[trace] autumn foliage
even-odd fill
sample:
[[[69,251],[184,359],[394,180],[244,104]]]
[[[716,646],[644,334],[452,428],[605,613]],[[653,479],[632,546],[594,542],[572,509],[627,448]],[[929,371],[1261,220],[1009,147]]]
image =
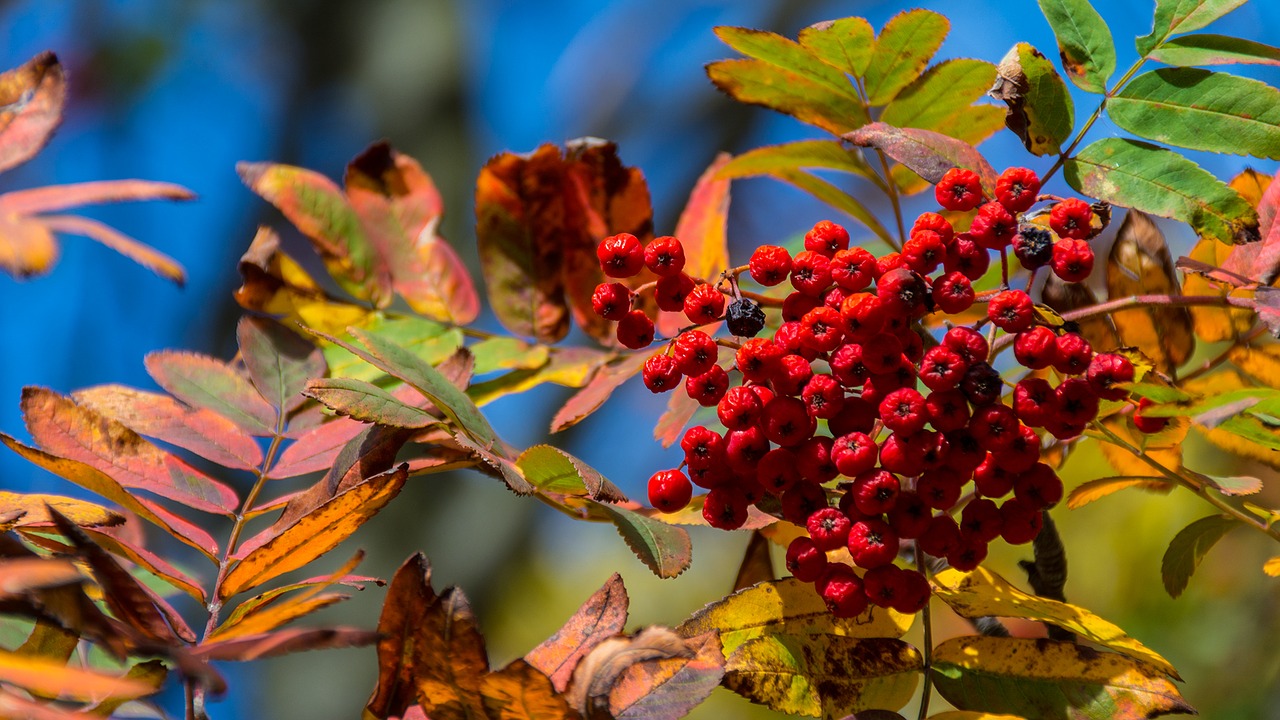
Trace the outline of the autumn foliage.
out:
[[[19,400],[30,443],[0,432],[8,449],[86,491],[73,496],[0,492],[0,617],[29,629],[22,646],[0,649],[0,718],[87,718],[148,706],[168,683],[182,687],[190,720],[228,691],[221,665],[336,647],[373,646],[379,675],[365,706],[365,718],[683,718],[720,687],[781,713],[815,717],[898,718],[909,705],[921,720],[1134,719],[1193,712],[1156,637],[1138,638],[1064,596],[1070,542],[1051,519],[1123,490],[1194,493],[1208,513],[1175,535],[1159,564],[1166,593],[1177,598],[1219,538],[1244,527],[1258,544],[1280,540],[1279,511],[1248,499],[1274,479],[1280,442],[1280,184],[1252,169],[1222,181],[1176,148],[1280,160],[1280,89],[1212,67],[1279,61],[1280,49],[1200,31],[1243,0],[1157,1],[1152,32],[1135,40],[1140,59],[1118,78],[1112,32],[1088,0],[1039,0],[1058,41],[1057,56],[1019,42],[997,64],[975,59],[934,60],[950,22],[930,10],[903,11],[878,31],[860,17],[815,24],[792,39],[767,31],[722,26],[716,35],[741,57],[709,64],[710,82],[732,99],[782,112],[815,128],[818,138],[717,156],[696,183],[677,222],[655,218],[645,177],[608,141],[585,139],[492,157],[475,180],[475,228],[485,300],[506,334],[478,329],[483,294],[450,240],[437,234],[444,203],[429,174],[412,158],[379,141],[351,160],[341,185],[314,171],[265,161],[239,164],[240,180],[308,241],[315,258],[291,255],[273,226],[261,226],[239,261],[237,353],[229,360],[174,349],[141,359],[159,392],[105,384],[68,393],[28,386]],[[1030,432],[1029,464],[1053,474],[1079,448],[1097,446],[1111,470],[1017,509],[1028,513],[1026,578],[1008,578],[906,535],[886,564],[929,590],[914,606],[872,601],[846,613],[808,577],[780,577],[774,558],[821,530],[757,480],[759,461],[714,465],[721,477],[660,510],[636,501],[582,460],[550,443],[516,448],[499,437],[484,408],[495,400],[549,383],[572,389],[547,429],[553,434],[588,419],[622,384],[652,379],[647,365],[687,331],[705,332],[706,362],[750,393],[787,394],[776,377],[747,378],[741,322],[724,315],[723,300],[760,308],[772,343],[801,300],[729,250],[731,182],[764,175],[793,185],[824,201],[871,263],[862,293],[877,303],[901,282],[941,295],[941,261],[920,271],[907,198],[931,191],[943,203],[926,228],[943,254],[951,232],[978,248],[963,305],[920,298],[897,317],[895,362],[943,345],[959,325],[983,342],[992,399],[958,401],[1005,407],[1026,382],[1078,383],[1096,409],[1078,424],[1050,418]],[[643,565],[662,579],[680,575],[692,561],[689,526],[736,527],[749,536],[732,591],[689,616],[642,629],[628,625],[629,592],[615,573],[550,637],[513,662],[495,668],[463,588],[435,588],[428,559],[414,551],[390,580],[359,574],[362,551],[336,565],[319,562],[423,476],[469,468],[576,521],[610,523]],[[58,234],[91,237],[179,284],[184,271],[166,255],[67,209],[100,202],[193,198],[181,186],[121,179],[0,194],[0,265],[17,278],[51,271]],[[34,157],[57,126],[67,90],[59,61],[50,52],[0,76],[0,172]],[[607,239],[639,252],[670,232],[684,255],[678,281],[713,300],[708,318],[678,311],[653,265],[607,275]],[[1032,362],[1018,335],[1034,327],[1050,344],[1065,336],[1129,371],[1115,386],[1076,379],[1085,370]],[[730,433],[755,423],[719,414],[680,383],[654,427],[655,442],[672,447],[692,425]],[[364,589],[384,586],[381,616],[358,627],[312,627],[293,624]],[[893,489],[918,499],[925,470],[886,470],[884,445],[915,433],[879,415],[864,430]],[[858,520],[845,497],[859,480],[835,475],[801,479],[829,516]],[[1182,452],[1190,434],[1264,470],[1262,478],[1229,474]],[[976,146],[1005,129],[1021,140],[1028,170],[996,171]],[[922,512],[942,524],[1000,496],[975,485]],[[1200,239],[1187,257],[1174,258],[1155,217],[1187,224]],[[835,372],[834,348],[794,347],[800,375]],[[812,552],[862,583],[844,541]],[[973,632],[934,643],[936,613],[963,618]],[[871,404],[876,388],[831,380],[838,402]],[[728,523],[717,515],[729,485],[752,497]],[[788,267],[807,241],[779,241],[763,254]],[[1068,81],[1098,102],[1078,129]],[[811,436],[832,438],[838,421],[811,409]],[[1102,114],[1131,137],[1085,138]],[[615,317],[650,321],[641,343]],[[1259,584],[1280,573],[1280,554],[1257,570]],[[995,242],[993,212],[1013,223]],[[1019,301],[1017,327],[999,308]],[[1054,248],[1016,245],[1017,232]],[[915,369],[899,388],[915,393]],[[903,638],[922,626],[923,643]],[[872,212],[882,198],[894,214]]]

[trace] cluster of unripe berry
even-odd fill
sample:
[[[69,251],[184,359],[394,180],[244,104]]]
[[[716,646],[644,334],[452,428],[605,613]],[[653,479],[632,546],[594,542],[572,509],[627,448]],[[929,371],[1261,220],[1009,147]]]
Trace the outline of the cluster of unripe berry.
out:
[[[834,615],[857,616],[871,603],[910,613],[922,608],[931,591],[923,574],[894,565],[903,540],[963,571],[979,566],[996,537],[1013,544],[1029,543],[1041,529],[1043,511],[1061,500],[1064,485],[1050,466],[1040,462],[1041,430],[1061,439],[1078,436],[1097,415],[1101,399],[1125,399],[1129,393],[1116,385],[1134,380],[1134,366],[1121,354],[1096,354],[1083,336],[1038,310],[1026,291],[1005,288],[980,294],[971,285],[988,271],[992,250],[1006,263],[1008,248],[1031,271],[1047,266],[1066,281],[1082,281],[1093,267],[1091,206],[1079,200],[1059,200],[1048,215],[1052,235],[1023,216],[1037,202],[1040,182],[1030,170],[1012,167],[1000,176],[993,201],[986,201],[977,174],[951,169],[936,187],[937,202],[949,211],[977,210],[968,231],[957,233],[945,216],[929,212],[918,217],[902,250],[879,257],[850,245],[846,230],[825,220],[812,227],[795,257],[782,247],[761,246],[745,267],[726,272],[727,289],[686,276],[683,247],[675,237],[656,238],[644,246],[632,235],[610,236],[597,248],[601,266],[611,278],[630,278],[646,267],[659,277],[653,287],[660,309],[683,312],[692,324],[644,364],[643,381],[654,393],[683,388],[701,406],[714,407],[725,432],[694,425],[682,436],[685,463],[651,476],[649,502],[666,513],[688,505],[694,484],[707,490],[702,512],[709,525],[730,530],[744,525],[751,504],[807,529],[786,551],[786,567],[797,579],[813,582]],[[654,341],[654,323],[635,305],[636,291],[613,281],[598,286],[592,299],[597,314],[616,321],[619,342],[640,349]],[[792,290],[781,302],[781,323],[769,337],[755,337],[767,324],[760,306],[737,289],[737,277],[744,273],[767,288],[789,281]],[[1031,372],[1008,389],[991,361],[995,328],[1013,336],[1013,358]],[[956,325],[937,338],[921,328],[926,314],[960,314],[982,301],[987,317],[971,326]],[[697,327],[723,320],[740,341],[716,340]],[[716,363],[721,344],[737,349],[731,372]],[[726,311],[726,293],[736,298]]]

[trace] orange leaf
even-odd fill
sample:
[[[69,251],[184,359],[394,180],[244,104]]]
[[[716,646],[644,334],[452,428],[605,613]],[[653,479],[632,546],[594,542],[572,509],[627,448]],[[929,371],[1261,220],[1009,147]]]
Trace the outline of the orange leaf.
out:
[[[480,694],[482,679],[489,669],[484,643],[468,601],[460,589],[455,587],[447,590],[428,608],[422,625],[418,626],[414,645],[413,672],[419,702],[428,716],[441,718],[456,717],[486,717]]]
[[[226,576],[220,590],[220,598],[228,598],[283,574],[302,567],[331,550],[352,534],[398,494],[407,478],[407,464],[373,477],[324,503],[242,557]]]
[[[599,408],[618,387],[640,371],[648,357],[648,352],[629,353],[599,369],[586,386],[569,398],[552,419],[551,432],[559,432],[578,423]]]
[[[623,631],[627,620],[629,599],[620,574],[614,573],[601,589],[594,593],[554,635],[529,652],[524,659],[532,666],[548,676],[558,692],[564,692],[579,661],[601,642]]]
[[[156,447],[125,426],[50,390],[28,386],[23,392],[21,407],[28,430],[38,445],[47,452],[87,464],[109,475],[126,488],[145,490],[205,512],[231,515],[238,506],[238,498],[234,490],[197,470],[178,458]]]
[[[159,200],[192,200],[196,195],[184,187],[170,183],[131,179],[123,180],[98,181],[41,187],[14,191],[0,195],[0,213],[27,215],[70,209],[87,205],[134,201]]]
[[[66,94],[64,73],[56,56],[52,52],[44,51],[23,65],[0,74],[0,173],[24,162],[38,153],[60,121]]]
[[[502,669],[488,674],[482,680],[480,687],[483,705],[490,720],[576,720],[579,716],[569,705],[563,696],[556,692],[547,676],[523,660],[517,659]]]
[[[0,237],[4,238],[0,245],[0,266],[16,278],[25,278],[44,274],[50,270],[58,257],[58,247],[51,232],[41,223],[24,217],[0,215]]]
[[[153,693],[157,688],[151,684],[141,681],[68,666],[62,663],[0,650],[0,681],[27,689],[39,695],[88,702],[113,698],[137,698]]]
[[[377,629],[380,636],[377,647],[379,675],[377,685],[366,706],[366,711],[378,719],[404,714],[409,706],[416,702],[414,661],[416,644],[415,633],[424,626],[427,609],[439,600],[431,586],[431,568],[425,556],[419,552],[408,558],[396,572],[387,591]]]
[[[689,657],[676,657],[639,662],[628,667],[617,680],[609,694],[610,711],[617,720],[628,720],[644,718],[681,718],[706,699],[720,683],[725,671],[725,660],[717,633],[709,633],[685,642],[693,655]]]
[[[189,406],[209,409],[222,415],[253,435],[273,435],[277,420],[277,413],[256,390],[247,376],[220,360],[200,354],[180,351],[161,351],[148,354],[144,361],[147,371],[159,386]]]
[[[207,660],[250,661],[310,650],[356,647],[367,646],[377,641],[377,633],[353,628],[313,628],[291,629],[219,641],[202,643],[194,649],[195,656]]]
[[[229,468],[252,471],[263,461],[262,450],[253,437],[222,415],[205,408],[188,408],[167,395],[138,390],[120,385],[99,385],[72,393],[76,402],[143,435],[180,447]]]
[[[85,578],[70,561],[33,557],[25,558],[6,558],[0,565],[0,598],[6,599],[23,595],[29,592],[83,582]]]
[[[85,533],[105,549],[114,554],[125,558],[191,596],[202,605],[206,604],[206,597],[203,589],[197,581],[162,558],[149,551],[129,539],[122,528],[84,528]]]
[[[15,513],[20,513],[10,521],[0,523],[0,529],[52,522],[51,518],[47,511],[48,506],[54,508],[80,526],[108,526],[122,524],[125,519],[122,515],[101,506],[86,501],[56,495],[15,493],[0,491],[0,516],[5,516]]]
[[[265,633],[328,606],[350,598],[347,594],[332,594],[320,595],[324,590],[339,582],[364,559],[364,551],[358,551],[355,556],[336,571],[323,580],[295,587],[307,589],[303,592],[280,602],[272,604],[279,594],[264,602],[254,603],[243,612],[232,613],[210,636],[220,639]],[[241,606],[251,605],[252,599]]]
[[[674,234],[681,242],[685,250],[686,262],[684,272],[694,279],[713,281],[723,271],[729,269],[729,256],[727,244],[727,218],[729,209],[731,180],[717,178],[717,173],[732,159],[728,153],[720,153],[699,178],[678,221]],[[659,312],[656,324],[660,336],[673,337],[689,322],[682,313]],[[718,323],[703,329],[712,335],[718,327]]]

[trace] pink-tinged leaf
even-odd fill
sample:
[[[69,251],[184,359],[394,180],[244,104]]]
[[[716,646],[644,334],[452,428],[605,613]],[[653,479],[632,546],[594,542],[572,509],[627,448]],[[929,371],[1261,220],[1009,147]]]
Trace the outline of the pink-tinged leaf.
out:
[[[1280,182],[1273,181],[1269,184],[1257,206],[1259,222],[1259,233],[1262,238],[1260,242],[1234,245],[1222,267],[1236,274],[1245,276],[1264,285],[1271,285],[1280,273],[1280,223],[1275,222],[1277,211],[1280,206]]]
[[[41,275],[49,271],[58,258],[58,247],[51,232],[41,223],[30,218],[0,215],[0,258],[0,267],[16,278],[26,278]]]
[[[148,354],[144,360],[148,373],[164,389],[189,406],[209,409],[224,416],[254,435],[273,435],[278,414],[255,389],[247,376],[220,360],[200,354],[180,351],[160,351]]]
[[[345,445],[367,428],[366,424],[345,418],[338,418],[305,432],[286,448],[270,471],[268,476],[274,479],[288,478],[329,468]]]
[[[70,561],[46,558],[29,557],[29,558],[6,559],[0,566],[0,599],[8,599],[21,596],[31,592],[81,583],[86,579]]]
[[[329,272],[346,290],[361,299],[371,300],[377,307],[384,307],[392,301],[390,269],[382,262],[368,240],[357,214],[337,185],[322,175],[306,169],[281,164],[241,162],[236,167],[245,185],[279,209],[291,223],[310,239],[322,257]]]
[[[721,272],[729,269],[729,256],[727,244],[727,218],[729,209],[731,180],[718,178],[717,174],[733,159],[728,153],[720,153],[699,178],[678,221],[674,235],[680,240],[685,250],[686,262],[684,272],[694,278],[714,282]],[[688,325],[688,320],[682,313],[660,312],[655,323],[660,337],[674,337],[681,328]],[[720,324],[716,323],[702,329],[712,335]]]
[[[114,502],[161,528],[175,537],[200,551],[212,562],[217,563],[218,547],[212,537],[190,523],[175,516],[154,503],[135,497],[112,478],[91,466],[81,462],[55,456],[38,449],[25,445],[0,432],[0,442],[34,464]]]
[[[27,215],[52,212],[90,205],[133,201],[166,200],[184,201],[194,199],[196,195],[186,188],[172,183],[130,179],[101,181],[49,186],[13,191],[0,196],[0,212]]]
[[[306,400],[302,393],[308,380],[325,376],[327,368],[323,353],[318,347],[278,322],[265,318],[245,316],[238,322],[237,333],[241,357],[252,382],[262,396],[275,408],[286,414],[294,410]]]
[[[124,425],[77,404],[70,399],[43,388],[24,388],[21,405],[27,428],[35,442],[45,451],[90,465],[110,476],[126,488],[142,489],[202,511],[219,514],[233,514],[240,503],[235,491],[147,441]]]
[[[700,407],[699,403],[693,399],[681,388],[677,388],[670,396],[666,410],[659,418],[654,428],[654,438],[660,442],[665,447],[669,447],[680,438],[686,425]]]
[[[72,396],[79,404],[122,424],[137,433],[187,450],[226,467],[251,471],[256,469],[263,459],[262,450],[253,437],[222,415],[204,408],[188,408],[166,395],[142,391],[120,385],[102,385],[74,392]]]
[[[184,269],[172,258],[127,236],[111,227],[92,219],[73,216],[43,216],[38,219],[50,230],[56,232],[83,236],[94,240],[181,286],[185,284],[186,277]]]
[[[0,173],[26,161],[40,151],[59,123],[66,96],[65,78],[62,67],[53,52],[44,51],[23,65],[0,74]]]
[[[347,198],[359,217],[382,264],[388,268],[394,288],[417,313],[433,318],[464,325],[478,317],[480,306],[474,283],[455,251],[436,234],[443,208],[440,195],[431,179],[415,160],[392,149],[384,140],[370,146],[349,164],[345,181]]]
[[[250,661],[310,650],[330,649],[367,646],[376,642],[379,636],[376,632],[339,627],[335,628],[312,628],[283,630],[221,641],[204,643],[194,648],[194,655],[206,660]]]
[[[994,195],[996,172],[987,160],[970,144],[934,131],[911,128],[897,128],[878,121],[857,129],[845,135],[845,139],[858,146],[876,148],[930,182],[936,184],[948,170],[957,167],[968,169],[978,174],[988,195]]]
[[[205,592],[197,581],[162,558],[134,542],[122,528],[85,528],[84,532],[98,544],[113,554],[126,558],[175,587],[191,596],[202,605],[206,602]]]
[[[604,640],[623,632],[628,615],[629,598],[620,574],[614,573],[601,589],[592,595],[556,633],[528,653],[524,659],[532,666],[547,675],[558,693],[565,691],[580,660]]]
[[[585,387],[569,399],[554,416],[551,423],[551,432],[559,432],[578,423],[599,408],[618,387],[640,371],[649,356],[645,351],[626,355],[599,370]]]
[[[713,632],[686,641],[693,657],[676,657],[647,661],[631,665],[619,678],[609,694],[609,705],[613,716],[619,720],[679,720],[704,701],[720,683],[725,671],[725,660],[718,635]]]

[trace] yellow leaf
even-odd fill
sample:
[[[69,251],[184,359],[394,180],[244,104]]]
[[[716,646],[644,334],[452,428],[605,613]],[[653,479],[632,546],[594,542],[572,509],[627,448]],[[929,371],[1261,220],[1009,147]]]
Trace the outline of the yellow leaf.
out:
[[[0,516],[21,512],[22,514],[6,522],[0,522],[0,529],[53,522],[45,506],[51,506],[74,523],[83,527],[115,526],[125,521],[122,515],[94,503],[57,495],[27,494],[0,491]]]
[[[1190,307],[1195,335],[1204,342],[1218,342],[1232,339],[1248,331],[1254,322],[1255,312],[1241,308],[1227,309],[1211,306]],[[1191,259],[1218,267],[1223,265],[1234,246],[1221,243],[1212,238],[1201,238],[1187,256]],[[1222,287],[1199,274],[1186,272],[1181,290],[1187,295],[1227,295],[1230,288]]]
[[[1182,444],[1191,426],[1190,418],[1184,417],[1171,418],[1167,426],[1159,433],[1145,434],[1135,430],[1129,417],[1113,417],[1104,421],[1104,426],[1131,445],[1140,449],[1146,457],[1158,462],[1171,470],[1177,470],[1182,465]],[[1100,446],[1104,457],[1119,475],[1131,476],[1150,475],[1153,471],[1152,466],[1123,447],[1104,441]]]
[[[1168,493],[1175,486],[1165,478],[1153,476],[1115,476],[1088,481],[1073,489],[1067,498],[1067,507],[1073,510],[1077,509],[1097,500],[1124,489],[1136,488],[1154,492]]]
[[[934,576],[935,594],[962,617],[971,618],[994,616],[1027,619],[1054,624],[1087,639],[1148,663],[1176,679],[1180,679],[1172,665],[1161,656],[1126,634],[1117,626],[1078,606],[1024,593],[990,570],[981,567],[968,573],[952,569],[944,570]]]
[[[1020,716],[971,711],[949,711],[930,716],[927,720],[1025,720]]]
[[[1273,577],[1280,576],[1280,555],[1267,560],[1263,567],[1264,572],[1268,575]]]
[[[1274,388],[1280,388],[1280,343],[1269,343],[1264,345],[1236,346],[1229,351],[1228,358],[1232,363],[1244,373],[1256,380],[1261,384]]]
[[[710,604],[695,613],[675,630],[684,637],[692,637],[709,632],[719,632],[726,656],[744,643],[764,635],[820,633],[839,636],[873,638],[900,638],[913,623],[915,616],[873,606],[854,618],[842,619],[833,617],[820,596],[814,592],[812,585],[793,578],[786,578],[778,581],[761,583],[737,592]]]
[[[0,219],[0,235],[3,239],[0,243],[0,267],[16,277],[23,278],[44,274],[50,270],[58,257],[58,247],[51,232],[42,224],[29,218],[13,215],[2,215]]]
[[[72,700],[89,702],[104,700],[108,698],[138,698],[153,693],[158,688],[146,681],[104,674],[93,671],[67,666],[62,663],[0,650],[0,681],[27,689],[39,695],[49,697],[61,697]]]
[[[254,602],[263,596],[257,596],[241,604],[210,636],[219,640],[268,632],[304,616],[341,601],[349,599],[350,595],[340,594],[318,595],[324,590],[339,582],[353,570],[364,557],[363,551],[359,551],[352,559],[326,578],[307,586],[304,592],[274,605],[270,605],[280,595],[271,595],[259,602]]]
[[[402,464],[395,469],[378,475],[336,496],[300,518],[274,538],[255,548],[237,563],[227,575],[220,589],[222,598],[228,598],[283,574],[302,567],[331,550],[351,535],[397,495],[407,478],[407,464]]]

